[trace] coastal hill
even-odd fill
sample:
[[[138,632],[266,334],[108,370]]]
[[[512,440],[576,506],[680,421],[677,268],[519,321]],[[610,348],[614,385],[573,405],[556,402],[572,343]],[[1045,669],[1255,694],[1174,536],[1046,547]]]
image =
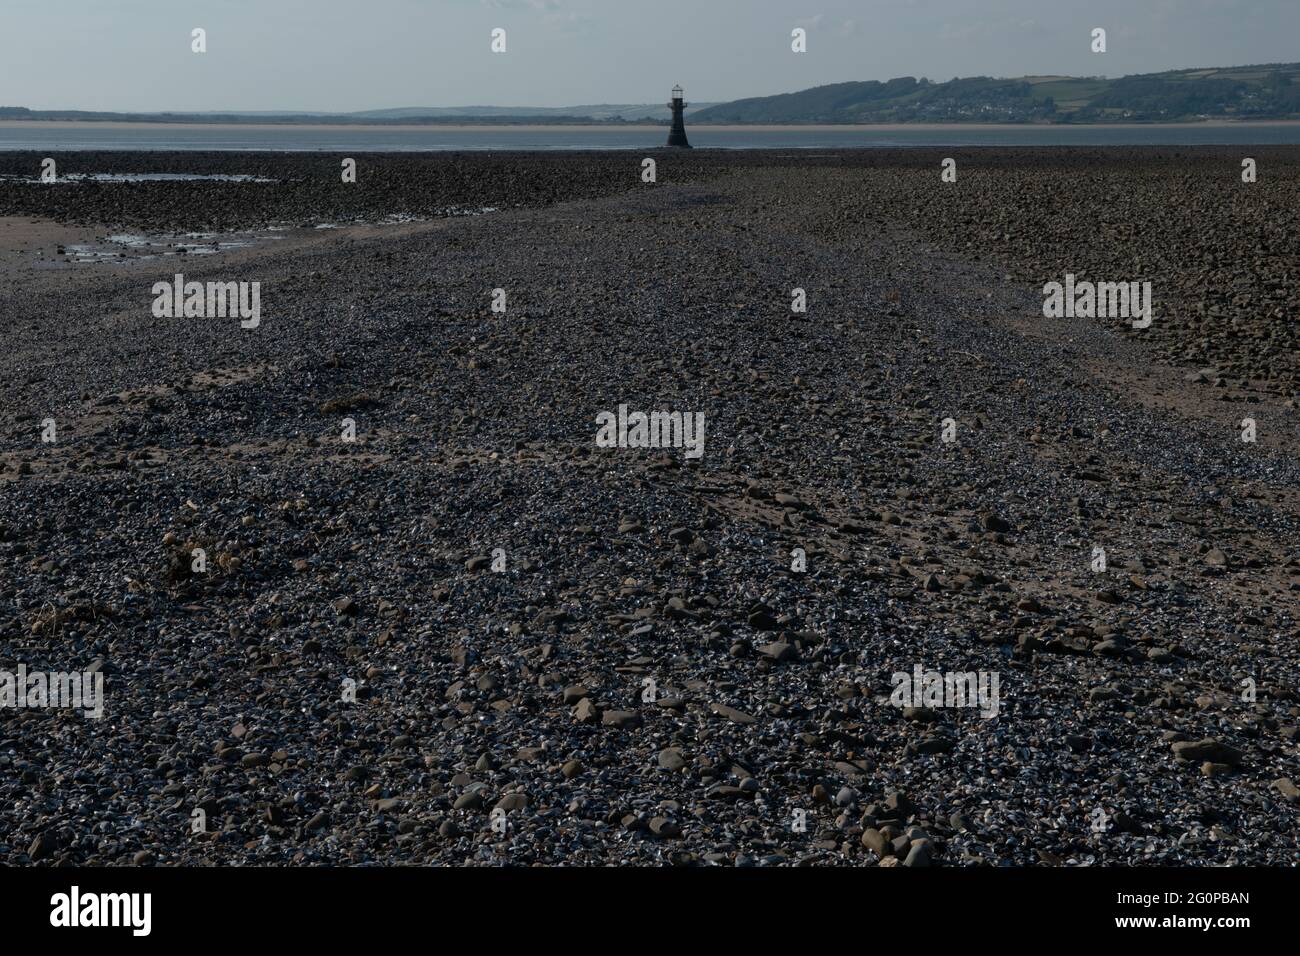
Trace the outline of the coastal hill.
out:
[[[1300,63],[1181,70],[1116,78],[1051,76],[956,78],[942,83],[907,76],[885,81],[843,82],[791,93],[719,103],[697,102],[686,110],[692,124],[750,124],[773,125],[912,123],[1084,123],[1193,121],[1211,119],[1300,119]],[[0,105],[0,120],[229,123],[417,125],[606,124],[638,123],[667,124],[671,116],[666,104],[603,104],[549,108],[480,106],[392,108],[343,113],[288,111],[158,112],[94,112],[74,110],[35,110]]]
[[[693,123],[762,124],[957,122],[1046,122],[1067,123],[1188,121],[1202,119],[1300,119],[1300,63],[1237,67],[1184,70],[1109,79],[1100,77],[1032,76],[1010,79],[979,77],[937,82],[907,76],[886,81],[844,82],[781,95],[744,99],[703,109],[692,118]]]
[[[0,106],[0,120],[187,123],[382,125],[507,125],[511,124],[572,125],[637,123],[669,123],[672,111],[665,104],[607,104],[561,107],[505,107],[489,106],[389,108],[343,113],[292,111],[126,112],[67,110],[32,110],[24,107]],[[687,115],[716,104],[704,102],[688,106]]]

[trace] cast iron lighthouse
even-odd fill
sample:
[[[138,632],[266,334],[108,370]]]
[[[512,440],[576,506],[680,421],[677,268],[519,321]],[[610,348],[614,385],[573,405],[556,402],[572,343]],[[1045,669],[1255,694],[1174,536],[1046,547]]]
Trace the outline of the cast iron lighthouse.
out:
[[[672,89],[672,100],[668,105],[672,111],[672,124],[667,143],[667,147],[691,148],[686,135],[684,124],[683,112],[686,105],[683,100],[683,89],[678,85]]]

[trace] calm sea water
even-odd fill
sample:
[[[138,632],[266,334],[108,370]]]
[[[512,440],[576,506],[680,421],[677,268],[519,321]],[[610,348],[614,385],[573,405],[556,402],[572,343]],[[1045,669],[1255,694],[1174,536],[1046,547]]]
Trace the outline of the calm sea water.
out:
[[[0,122],[0,150],[169,150],[372,151],[642,149],[663,145],[667,127],[347,127]],[[689,140],[698,148],[746,149],[931,147],[942,146],[1084,146],[1300,144],[1300,123],[1278,124],[1097,126],[961,126],[937,128],[803,127],[688,127]]]

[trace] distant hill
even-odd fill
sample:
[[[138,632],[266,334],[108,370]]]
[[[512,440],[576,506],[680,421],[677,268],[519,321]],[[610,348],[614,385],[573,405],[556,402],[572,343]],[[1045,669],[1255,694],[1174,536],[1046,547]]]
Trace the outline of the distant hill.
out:
[[[182,123],[321,124],[437,125],[442,124],[569,124],[668,123],[672,115],[666,104],[603,104],[555,108],[478,106],[458,107],[409,107],[338,113],[293,111],[145,112],[138,113],[70,110],[32,110],[22,107],[0,107],[0,120]],[[701,103],[687,109],[687,115],[716,104]]]
[[[1168,122],[1213,119],[1300,119],[1300,63],[1182,70],[1109,79],[1102,77],[1033,76],[1014,78],[971,77],[939,82],[911,77],[832,84],[798,92],[719,103],[698,103],[686,109],[692,124],[857,124],[922,122],[1037,123]],[[667,123],[671,115],[665,104],[602,104],[552,108],[476,106],[456,107],[403,107],[342,113],[253,111],[134,113],[51,110],[35,111],[20,107],[0,107],[0,119],[195,123],[439,125],[576,124]]]
[[[353,117],[369,117],[387,119],[407,119],[427,117],[455,117],[459,119],[478,117],[518,116],[540,118],[559,116],[605,121],[613,120],[631,122],[650,120],[668,122],[671,118],[671,113],[666,104],[601,104],[551,108],[494,107],[490,106],[444,107],[414,107],[365,111],[348,114]],[[705,103],[686,108],[687,115],[716,104]]]
[[[1259,66],[1186,70],[1128,76],[1116,79],[1039,76],[1006,79],[979,77],[940,82],[906,77],[885,81],[848,82],[818,87],[794,93],[738,100],[699,110],[692,118],[694,124],[841,124],[929,122],[1020,122],[1033,123],[1166,122],[1208,119],[1300,119],[1300,64],[1272,64]]]

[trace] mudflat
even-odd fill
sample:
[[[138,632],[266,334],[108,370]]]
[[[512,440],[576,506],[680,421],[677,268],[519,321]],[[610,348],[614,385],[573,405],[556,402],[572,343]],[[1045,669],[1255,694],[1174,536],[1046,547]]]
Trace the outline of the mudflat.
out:
[[[356,184],[341,183],[338,156],[255,154],[55,154],[59,172],[250,174],[271,182],[34,182],[42,156],[0,153],[0,239],[0,671],[103,673],[103,714],[0,706],[0,860],[9,863],[581,863],[955,865],[1293,863],[1300,667],[1300,495],[1296,259],[1300,148],[1252,149],[1259,181],[1241,182],[1241,149],[961,149],[954,183],[940,181],[945,150],[655,153],[657,182],[641,182],[641,153],[358,155]],[[1043,315],[1044,284],[1151,282],[1152,323]],[[257,282],[261,318],[156,315],[154,287]],[[692,443],[635,441],[631,413],[680,415]],[[955,703],[953,675],[971,675],[972,699]]]

